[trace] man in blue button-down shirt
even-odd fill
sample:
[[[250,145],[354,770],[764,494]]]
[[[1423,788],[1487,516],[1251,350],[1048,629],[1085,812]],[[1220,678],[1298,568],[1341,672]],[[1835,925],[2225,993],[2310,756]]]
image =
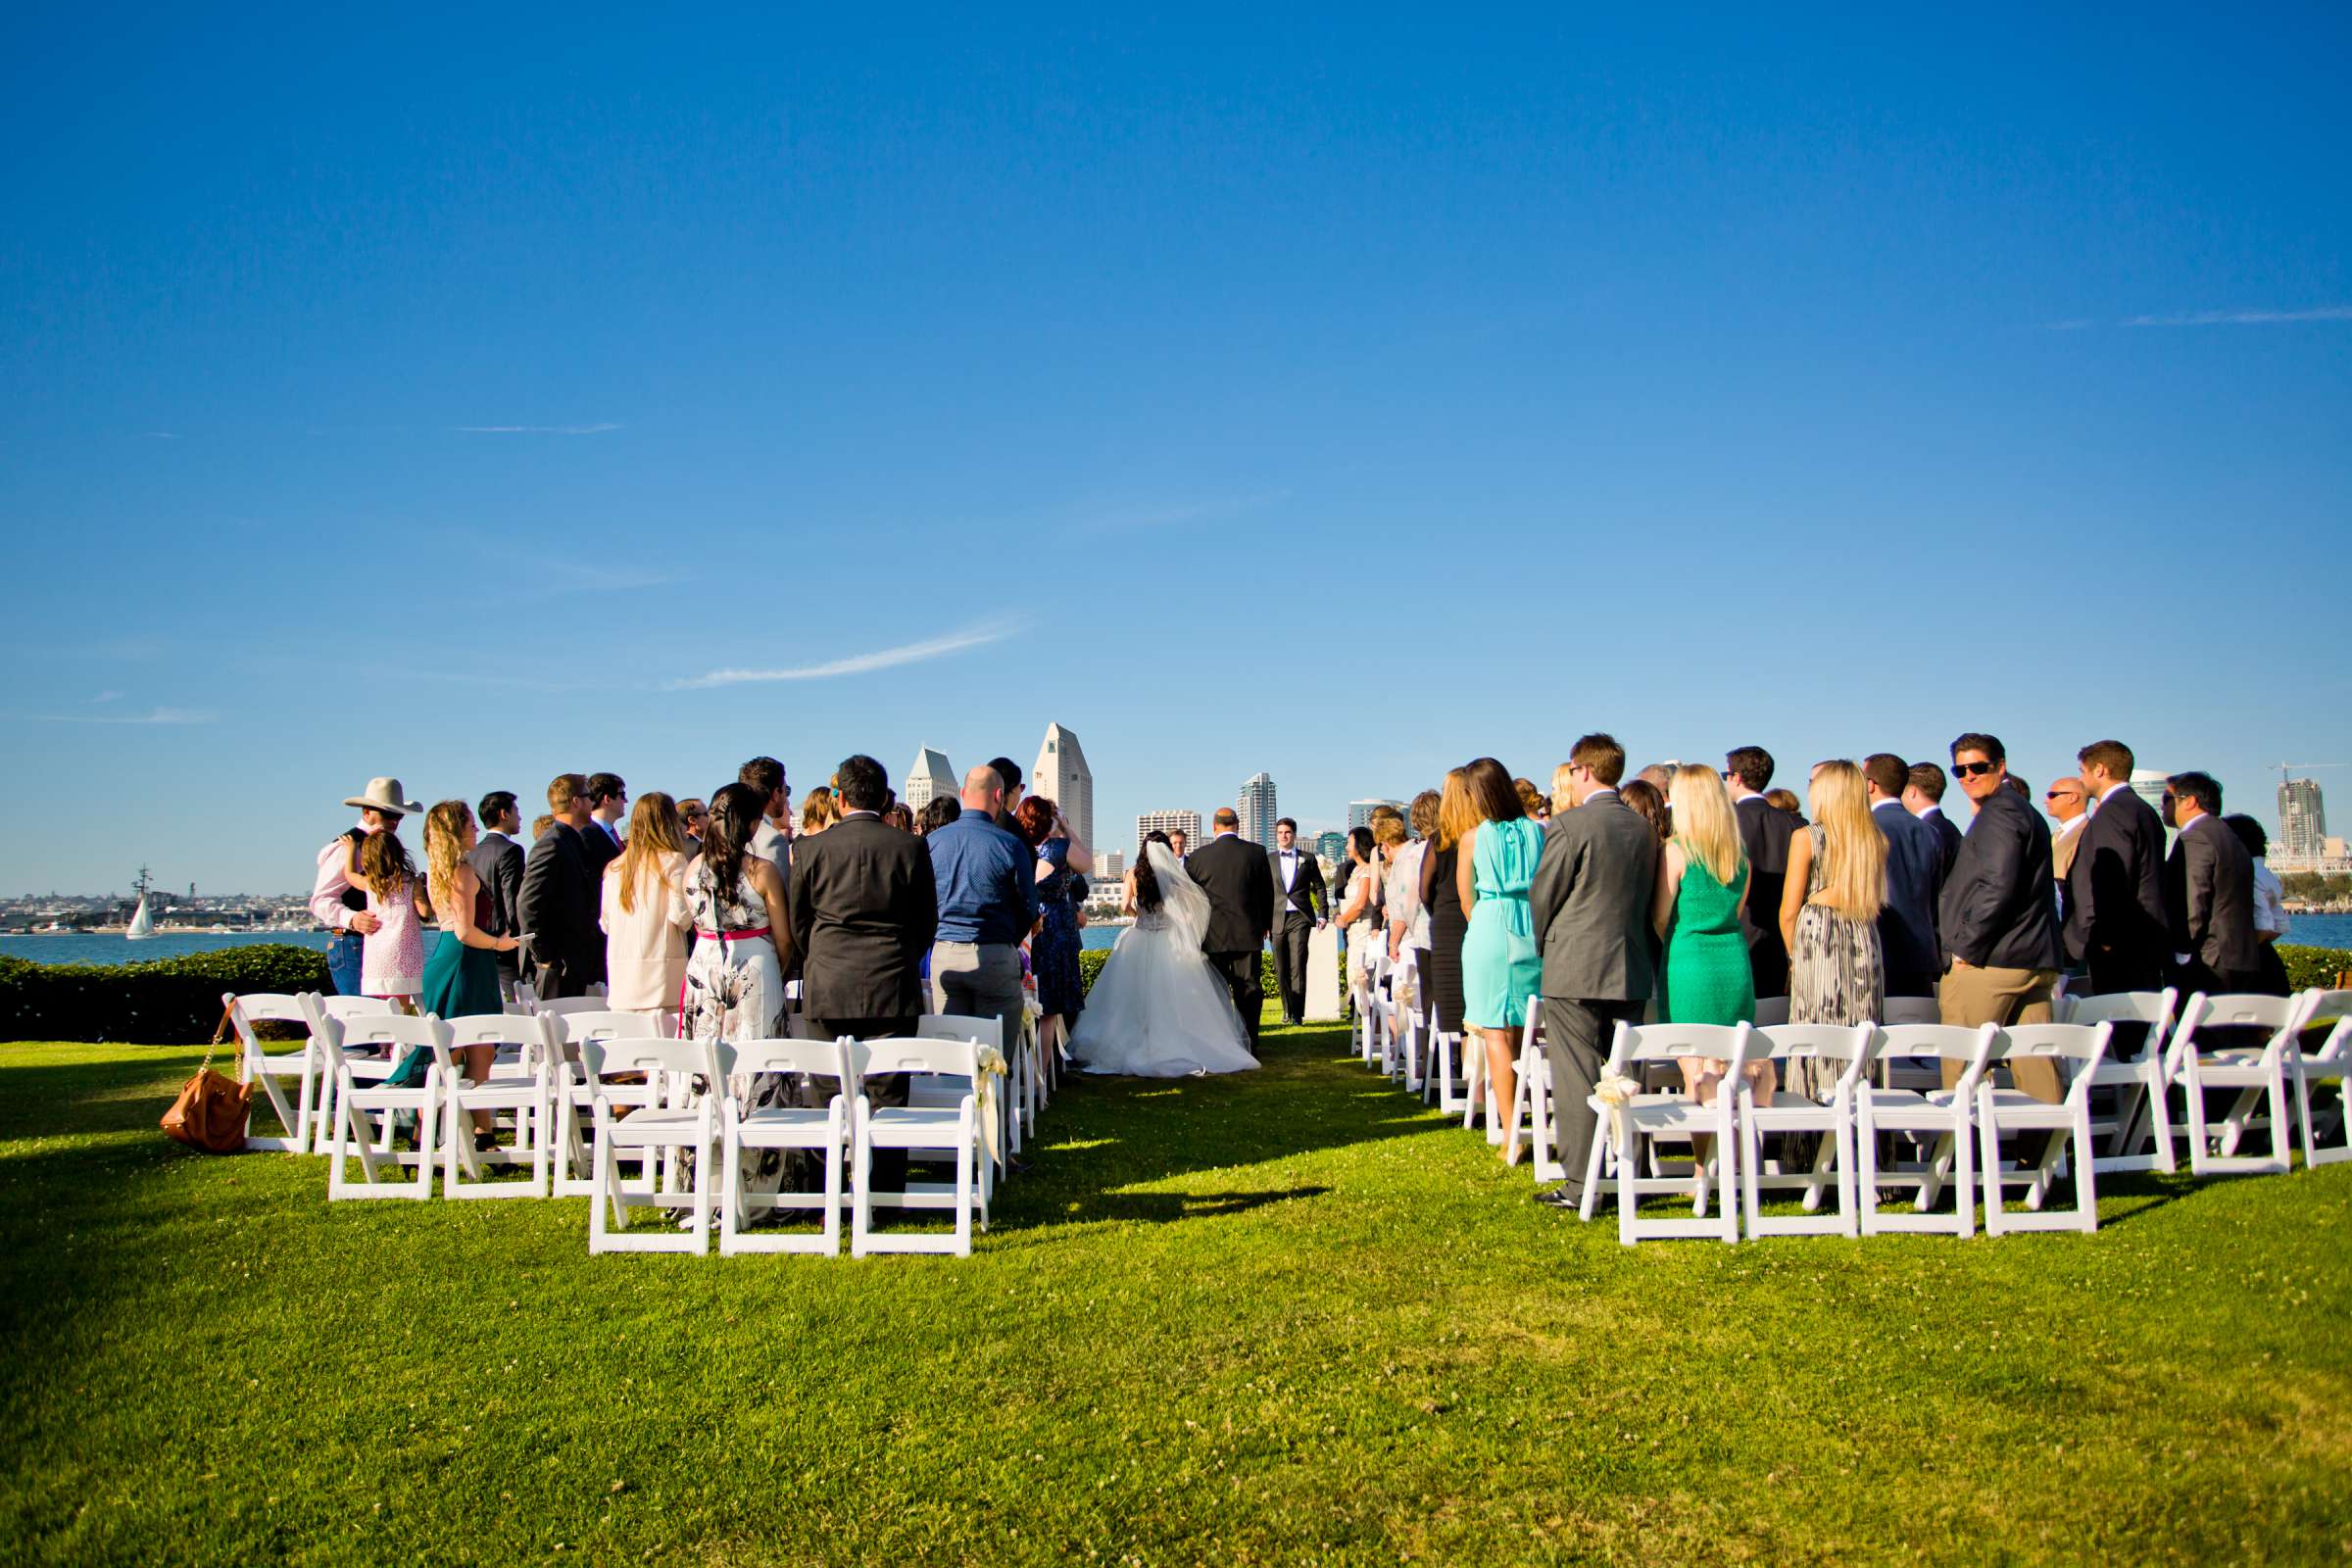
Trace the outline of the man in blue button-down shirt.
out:
[[[1039,918],[1035,851],[991,819],[1003,808],[1006,786],[994,768],[983,764],[968,771],[959,797],[963,814],[924,836],[932,859],[940,918],[930,963],[933,1004],[943,1013],[1002,1018],[1006,1050],[1015,1042],[1023,1003],[1018,946]]]

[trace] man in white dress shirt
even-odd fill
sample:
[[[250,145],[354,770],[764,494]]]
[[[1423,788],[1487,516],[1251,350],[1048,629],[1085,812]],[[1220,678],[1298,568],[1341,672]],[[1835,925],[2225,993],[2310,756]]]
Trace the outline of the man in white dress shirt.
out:
[[[1271,934],[1278,989],[1286,1022],[1295,1026],[1303,1022],[1310,934],[1323,926],[1330,900],[1318,858],[1297,847],[1297,822],[1285,816],[1277,822],[1276,849],[1268,855],[1269,869],[1274,887],[1274,920]]]

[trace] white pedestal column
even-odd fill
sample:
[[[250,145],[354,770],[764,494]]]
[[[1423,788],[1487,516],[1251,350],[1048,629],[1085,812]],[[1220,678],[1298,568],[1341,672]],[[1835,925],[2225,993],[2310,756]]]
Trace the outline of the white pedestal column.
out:
[[[1342,1018],[1342,998],[1339,965],[1339,932],[1335,926],[1328,924],[1311,933],[1307,951],[1307,981],[1305,993],[1305,1020],[1311,1023],[1336,1023]]]

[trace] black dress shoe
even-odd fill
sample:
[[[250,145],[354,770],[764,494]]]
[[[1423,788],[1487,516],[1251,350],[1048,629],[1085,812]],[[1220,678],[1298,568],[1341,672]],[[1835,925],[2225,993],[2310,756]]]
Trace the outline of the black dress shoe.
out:
[[[1582,1196],[1571,1192],[1564,1184],[1546,1191],[1534,1194],[1534,1201],[1571,1212],[1581,1211]]]

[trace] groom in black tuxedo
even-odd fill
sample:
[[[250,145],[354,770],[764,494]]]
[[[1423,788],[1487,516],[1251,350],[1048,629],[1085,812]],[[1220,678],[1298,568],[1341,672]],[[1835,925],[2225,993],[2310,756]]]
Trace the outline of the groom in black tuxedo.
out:
[[[1286,1023],[1296,1026],[1303,1022],[1310,937],[1328,913],[1329,898],[1318,858],[1298,846],[1296,821],[1285,816],[1277,821],[1277,847],[1269,857],[1274,913],[1271,933],[1278,991]]]
[[[1268,874],[1266,849],[1240,837],[1238,812],[1229,808],[1219,808],[1213,815],[1213,841],[1188,858],[1185,870],[1208,897],[1212,913],[1201,941],[1202,951],[1227,985],[1254,1054],[1257,1044],[1262,1004],[1261,953],[1272,925],[1275,882]]]

